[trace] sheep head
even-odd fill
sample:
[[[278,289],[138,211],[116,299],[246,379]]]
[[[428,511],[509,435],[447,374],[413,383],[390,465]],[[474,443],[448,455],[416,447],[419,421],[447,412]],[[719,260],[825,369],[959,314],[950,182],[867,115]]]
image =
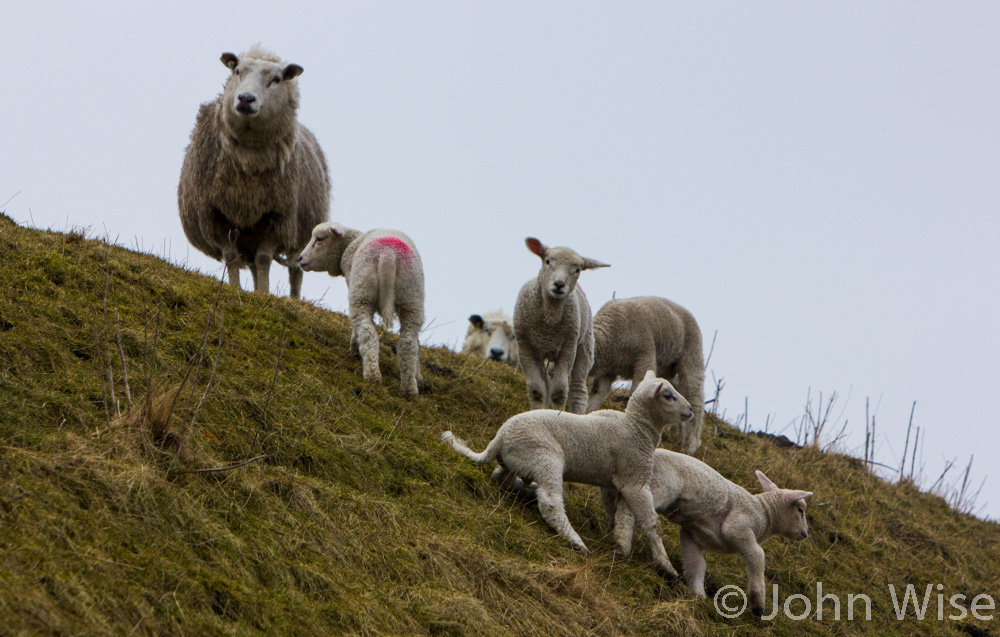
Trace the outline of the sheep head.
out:
[[[648,370],[638,387],[634,389],[625,410],[640,408],[646,412],[653,423],[661,427],[679,425],[693,418],[693,412],[689,403],[672,385],[667,379],[658,378],[652,370]]]
[[[541,258],[542,266],[538,279],[542,288],[553,300],[563,300],[575,289],[581,271],[585,270],[610,266],[601,262],[581,256],[570,248],[564,247],[549,248],[533,237],[527,237],[525,242],[529,250]]]
[[[345,226],[337,223],[325,222],[314,227],[310,240],[306,247],[301,253],[297,260],[298,265],[305,271],[325,271],[334,276],[342,276],[341,259],[349,242],[345,236],[348,230]]]
[[[805,514],[806,506],[805,499],[812,496],[812,492],[797,490],[780,489],[759,470],[755,472],[765,494],[769,495],[775,501],[774,514],[772,521],[772,532],[793,540],[805,540],[808,536],[808,524]]]
[[[264,128],[273,122],[282,123],[294,118],[299,98],[297,83],[293,80],[304,71],[298,64],[285,64],[275,55],[256,45],[239,56],[228,52],[221,55],[221,62],[232,71],[225,85],[223,102],[225,122],[233,129]]]

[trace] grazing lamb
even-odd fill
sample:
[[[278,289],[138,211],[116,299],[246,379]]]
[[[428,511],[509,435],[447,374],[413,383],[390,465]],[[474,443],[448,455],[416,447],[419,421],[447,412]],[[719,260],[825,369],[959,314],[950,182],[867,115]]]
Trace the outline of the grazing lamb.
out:
[[[488,359],[506,363],[516,367],[518,362],[517,346],[514,334],[512,318],[503,315],[499,310],[482,316],[474,314],[469,317],[470,324],[462,351],[463,354],[480,356]]]
[[[610,266],[594,260],[582,257],[570,248],[562,247],[549,248],[530,236],[525,242],[530,251],[541,258],[542,266],[538,275],[524,284],[519,293],[514,312],[514,329],[518,346],[521,367],[526,377],[530,409],[550,408],[560,410],[568,403],[568,411],[583,415],[587,406],[587,376],[593,363],[594,341],[591,310],[585,295],[576,283],[581,271]]]
[[[492,478],[505,486],[533,481],[541,515],[556,532],[570,542],[575,549],[587,554],[587,548],[568,520],[563,503],[563,481],[570,481],[597,485],[621,494],[628,505],[621,508],[633,511],[651,546],[657,566],[667,575],[677,576],[663,548],[649,484],[653,463],[653,454],[664,428],[692,417],[690,405],[669,383],[649,372],[631,397],[624,412],[604,409],[584,416],[553,410],[535,410],[515,415],[504,423],[482,453],[475,453],[449,431],[442,433],[442,440],[456,451],[480,465],[497,460],[500,464]]]
[[[812,492],[779,489],[759,470],[756,475],[764,491],[756,495],[729,481],[705,463],[689,456],[662,449],[656,449],[650,486],[656,510],[680,526],[680,545],[684,574],[687,584],[697,596],[706,597],[704,583],[706,568],[703,550],[719,553],[740,553],[747,566],[749,577],[748,593],[751,608],[759,614],[763,608],[765,586],[764,577],[765,555],[759,544],[774,533],[793,540],[805,540],[808,536],[804,499],[811,496]],[[626,557],[629,553],[635,520],[629,508],[617,506],[621,497],[612,489],[604,488],[600,495],[609,519],[613,519],[615,540],[621,554]]]
[[[180,217],[186,237],[199,251],[226,264],[230,284],[239,286],[239,268],[249,265],[257,292],[268,292],[271,260],[287,256],[291,297],[299,298],[303,271],[294,263],[301,249],[307,244],[313,226],[327,219],[330,185],[325,158],[314,136],[295,119],[300,97],[296,77],[304,71],[300,65],[282,63],[278,57],[256,45],[244,54],[223,53],[221,60],[232,72],[220,97],[201,106],[182,167],[178,191]]]
[[[617,377],[631,378],[635,388],[647,370],[653,370],[657,375],[670,379],[674,386],[691,404],[695,415],[677,441],[679,450],[693,454],[700,447],[704,405],[704,367],[701,332],[693,316],[683,307],[665,298],[648,296],[608,301],[593,317],[593,330],[595,342],[594,361],[590,374],[590,396],[587,412],[599,409]]]
[[[400,331],[397,349],[401,381],[401,394],[409,396],[417,395],[419,378],[419,349],[418,336],[424,321],[424,276],[420,257],[412,241],[404,234],[395,230],[377,229],[366,232],[348,228],[340,224],[325,222],[313,228],[311,240],[298,258],[298,263],[304,271],[326,271],[332,276],[344,276],[348,286],[349,316],[352,324],[351,349],[362,357],[364,380],[376,383],[382,382],[378,362],[379,342],[373,318],[377,311],[386,326],[391,326],[394,315],[399,317]]]

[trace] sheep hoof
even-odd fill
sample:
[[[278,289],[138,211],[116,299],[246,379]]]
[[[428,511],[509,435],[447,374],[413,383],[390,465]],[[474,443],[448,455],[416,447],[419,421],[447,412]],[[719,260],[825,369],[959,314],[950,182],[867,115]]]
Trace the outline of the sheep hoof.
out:
[[[656,567],[657,572],[663,577],[668,580],[675,580],[680,578],[679,574],[673,567],[669,565],[657,564]]]

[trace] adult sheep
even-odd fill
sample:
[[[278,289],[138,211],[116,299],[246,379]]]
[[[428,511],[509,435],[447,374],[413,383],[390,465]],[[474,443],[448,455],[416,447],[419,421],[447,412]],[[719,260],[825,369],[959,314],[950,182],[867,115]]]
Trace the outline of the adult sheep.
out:
[[[230,284],[239,286],[239,269],[249,267],[253,275],[255,292],[268,292],[271,260],[282,257],[289,270],[290,297],[299,298],[303,273],[296,263],[297,256],[308,242],[313,228],[327,219],[330,184],[324,155],[312,133],[296,121],[299,93],[296,77],[304,71],[300,65],[282,63],[277,56],[256,45],[238,57],[232,53],[222,53],[221,60],[232,72],[221,95],[200,107],[183,163],[178,190],[179,211],[185,235],[198,250],[226,265]]]
[[[513,318],[503,315],[501,311],[495,311],[484,315],[474,314],[469,317],[470,324],[462,350],[462,354],[477,356],[487,359],[505,363],[517,368],[518,362],[517,346],[513,326]]]

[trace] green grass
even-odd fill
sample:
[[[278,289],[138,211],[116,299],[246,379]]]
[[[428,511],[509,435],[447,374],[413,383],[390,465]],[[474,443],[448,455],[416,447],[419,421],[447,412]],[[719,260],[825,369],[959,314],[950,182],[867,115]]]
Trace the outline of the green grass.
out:
[[[1000,526],[952,511],[940,498],[920,493],[909,484],[886,484],[849,457],[806,449],[782,449],[721,423],[722,437],[707,435],[700,456],[735,482],[756,490],[753,469],[761,468],[779,485],[816,491],[808,512],[812,533],[807,542],[766,541],[768,587],[814,599],[817,580],[828,594],[866,593],[874,600],[873,620],[806,620],[724,619],[707,602],[691,598],[681,583],[664,581],[653,572],[642,540],[629,562],[615,562],[594,488],[568,486],[568,515],[594,553],[582,557],[549,530],[533,505],[502,495],[488,480],[489,470],[475,467],[437,442],[440,432],[449,428],[481,449],[506,418],[526,408],[523,380],[507,366],[471,360],[439,347],[422,349],[423,393],[412,401],[399,397],[393,334],[383,336],[381,363],[385,385],[363,384],[358,361],[348,351],[347,318],[294,300],[239,292],[199,274],[85,236],[24,229],[0,214],[0,543],[0,634],[488,634],[604,635],[623,634],[996,634],[995,621],[895,620],[887,586],[943,584],[945,593],[1000,595]],[[736,556],[709,556],[708,589],[746,582],[743,564]],[[675,527],[663,521],[668,553],[679,564]]]

